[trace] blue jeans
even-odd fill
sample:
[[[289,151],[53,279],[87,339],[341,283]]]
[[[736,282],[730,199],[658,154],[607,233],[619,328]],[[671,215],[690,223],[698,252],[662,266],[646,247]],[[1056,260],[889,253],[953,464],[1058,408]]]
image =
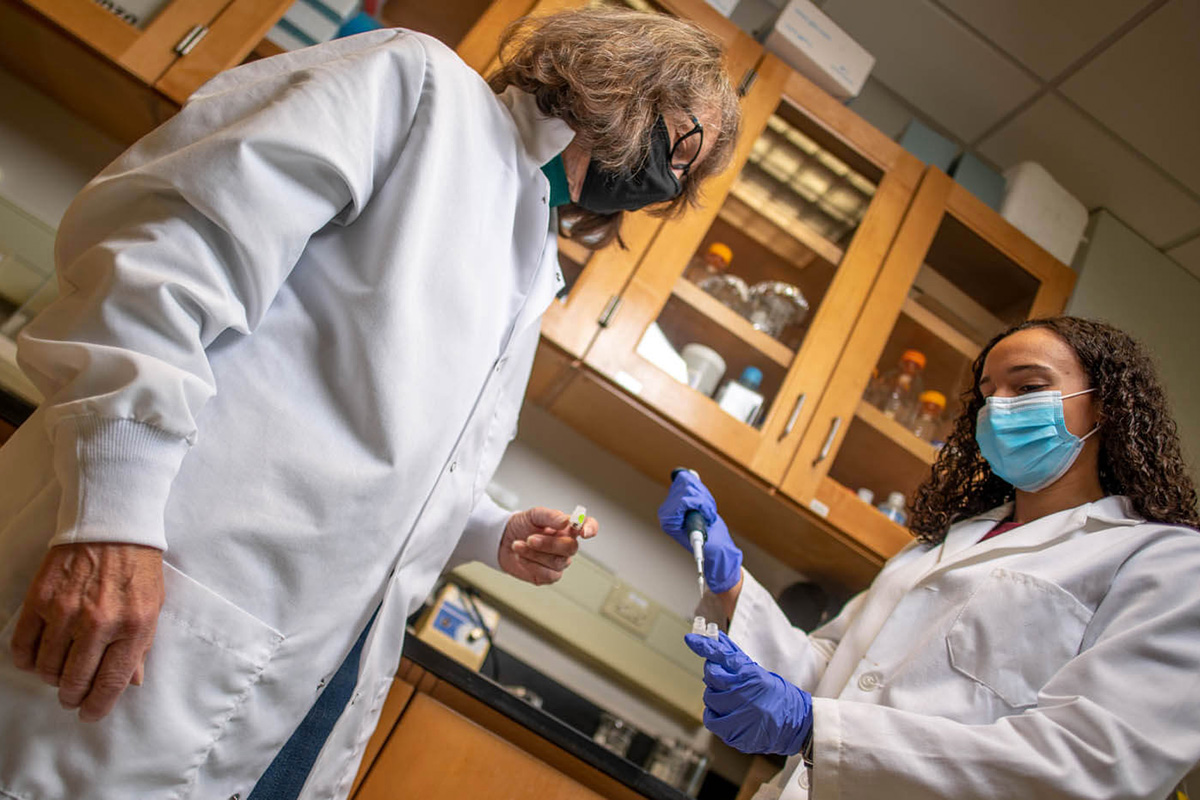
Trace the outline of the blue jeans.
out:
[[[332,729],[355,691],[361,653],[365,640],[377,613],[377,608],[353,647],[306,716],[269,766],[250,794],[248,800],[294,800],[299,794],[314,764]]]

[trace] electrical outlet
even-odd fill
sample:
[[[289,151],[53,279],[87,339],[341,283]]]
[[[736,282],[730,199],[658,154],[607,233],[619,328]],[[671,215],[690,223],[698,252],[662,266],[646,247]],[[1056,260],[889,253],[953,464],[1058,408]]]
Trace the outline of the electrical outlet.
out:
[[[618,623],[643,637],[650,631],[659,613],[659,607],[653,601],[627,584],[619,581],[609,593],[601,610],[602,615]]]

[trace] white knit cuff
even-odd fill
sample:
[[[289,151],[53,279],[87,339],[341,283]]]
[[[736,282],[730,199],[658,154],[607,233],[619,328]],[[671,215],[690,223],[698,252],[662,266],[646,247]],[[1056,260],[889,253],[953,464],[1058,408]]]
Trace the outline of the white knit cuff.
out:
[[[50,545],[86,542],[116,542],[145,545],[167,550],[164,514],[170,488],[188,448],[186,440],[147,424],[127,419],[109,419],[89,415],[64,418],[54,428],[54,467],[62,492],[56,533]]]

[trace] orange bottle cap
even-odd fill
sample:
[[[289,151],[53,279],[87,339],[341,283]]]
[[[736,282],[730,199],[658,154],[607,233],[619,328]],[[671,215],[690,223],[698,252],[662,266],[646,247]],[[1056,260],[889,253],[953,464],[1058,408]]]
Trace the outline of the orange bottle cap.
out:
[[[714,242],[709,247],[707,251],[708,253],[716,255],[724,261],[726,265],[730,265],[732,258],[732,250],[725,244],[718,242]]]
[[[928,403],[938,406],[939,409],[944,410],[946,407],[946,398],[941,392],[934,390],[930,390],[924,392],[919,395],[919,402],[923,404]]]
[[[926,357],[922,352],[912,349],[904,351],[901,357],[901,361],[910,361],[917,364],[922,370],[926,365]]]

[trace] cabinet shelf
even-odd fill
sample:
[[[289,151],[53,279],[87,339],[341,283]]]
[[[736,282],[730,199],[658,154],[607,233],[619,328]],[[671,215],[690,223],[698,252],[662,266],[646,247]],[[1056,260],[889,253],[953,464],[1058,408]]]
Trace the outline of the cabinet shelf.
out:
[[[968,359],[973,361],[982,349],[982,345],[959,331],[952,325],[941,318],[937,314],[919,303],[910,295],[904,302],[901,310],[904,314],[948,345],[954,350]]]
[[[855,416],[901,448],[913,457],[927,466],[931,466],[937,458],[937,450],[930,444],[919,438],[902,424],[887,416],[877,408],[863,400],[855,410]]]
[[[743,189],[735,183],[718,213],[719,218],[742,231],[776,254],[802,269],[813,260],[814,255],[835,266],[840,263],[844,255],[843,249],[806,226],[798,222],[786,229],[755,209]]]
[[[769,335],[754,328],[750,322],[733,310],[724,305],[690,281],[680,277],[674,287],[672,294],[695,310],[711,320],[741,341],[782,367],[786,368],[790,366],[794,357],[794,352]]]

